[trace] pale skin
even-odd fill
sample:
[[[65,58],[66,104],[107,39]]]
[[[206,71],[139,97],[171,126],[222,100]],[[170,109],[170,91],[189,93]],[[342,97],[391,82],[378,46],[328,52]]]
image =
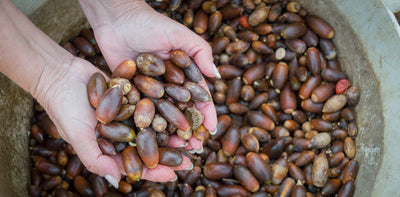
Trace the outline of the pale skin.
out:
[[[94,130],[97,123],[94,110],[90,105],[87,98],[86,85],[91,75],[99,70],[87,61],[73,56],[33,25],[25,15],[18,10],[10,0],[2,0],[0,4],[0,62],[0,72],[8,77],[34,97],[45,109],[55,124],[61,137],[71,144],[88,170],[105,178],[116,187],[121,177],[122,168],[120,156],[110,157],[102,154],[97,144]],[[158,13],[141,0],[119,0],[101,0],[97,1],[87,0],[80,0],[81,5],[95,33],[96,39],[105,58],[111,70],[114,70],[119,63],[127,59],[132,59],[142,52],[151,52],[165,59],[169,57],[169,52],[174,49],[180,49],[193,57],[203,74],[210,77],[219,77],[218,72],[213,64],[211,49],[207,42],[182,25]],[[145,169],[141,178],[154,181],[169,181],[176,178],[174,170],[190,169],[191,165],[190,161],[186,158],[184,163],[177,168],[170,168],[160,165],[155,169]],[[210,102],[205,103],[196,103],[196,107],[205,115],[204,126],[210,131],[215,131],[217,119],[214,105]],[[201,149],[201,143],[194,139],[189,140],[188,145],[176,138],[169,145],[175,147],[187,145],[186,149]],[[202,86],[207,88],[203,79]]]

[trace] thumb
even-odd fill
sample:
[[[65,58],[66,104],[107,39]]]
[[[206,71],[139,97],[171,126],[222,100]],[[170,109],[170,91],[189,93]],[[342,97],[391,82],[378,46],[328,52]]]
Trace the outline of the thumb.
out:
[[[99,175],[106,178],[106,180],[110,183],[115,187],[118,188],[118,184],[121,178],[121,175],[117,164],[114,159],[107,155],[103,155],[101,151],[98,146],[94,133],[92,139],[84,139],[80,138],[78,143],[71,143],[76,152],[80,159],[87,169],[91,172]]]

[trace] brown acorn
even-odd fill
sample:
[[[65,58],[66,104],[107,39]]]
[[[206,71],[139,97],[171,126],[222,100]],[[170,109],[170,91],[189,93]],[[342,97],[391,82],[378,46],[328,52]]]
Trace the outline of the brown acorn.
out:
[[[100,149],[101,150],[103,154],[108,155],[116,155],[117,153],[114,145],[108,140],[104,138],[98,138],[97,141],[98,144]]]
[[[318,76],[320,75],[321,69],[321,63],[319,54],[319,50],[314,47],[311,47],[307,49],[306,53],[307,65],[309,70],[313,75]]]
[[[296,109],[297,108],[297,104],[296,95],[292,90],[289,83],[287,83],[282,90],[280,94],[280,105],[282,109],[285,113],[289,114],[293,113]]]
[[[298,38],[302,36],[307,32],[307,28],[305,24],[303,23],[292,23],[287,25],[282,29],[281,34],[282,38],[287,39],[293,39]]]
[[[262,93],[261,93],[255,96],[251,101],[249,105],[250,109],[254,109],[254,110],[259,108],[263,103],[267,102],[268,98],[268,94],[264,92]]]
[[[223,52],[230,42],[228,38],[224,36],[220,37],[213,41],[211,46],[213,54],[219,54]]]
[[[163,75],[165,72],[165,66],[163,60],[157,56],[153,54],[149,53],[143,53],[136,57],[136,64],[139,71],[141,73],[145,75],[153,77]]]
[[[191,64],[187,67],[183,69],[185,76],[193,82],[198,83],[203,79],[202,74],[200,70],[194,61],[191,61]]]
[[[147,98],[143,98],[137,103],[136,108],[134,114],[134,121],[136,126],[140,128],[145,128],[150,126],[153,120],[155,113],[155,107],[151,99]]]
[[[253,135],[248,133],[244,133],[240,138],[242,144],[249,152],[253,152],[258,153],[260,148],[259,145],[258,139]]]
[[[249,119],[250,124],[254,126],[262,128],[268,130],[272,130],[275,128],[275,124],[274,123],[271,119],[264,115],[256,111],[249,111],[247,114],[247,115]]]
[[[318,134],[312,138],[310,142],[311,142],[312,147],[320,149],[325,147],[329,145],[331,141],[331,137],[330,134],[326,133],[320,133]]]
[[[225,49],[225,51],[228,55],[232,55],[238,53],[244,53],[250,47],[250,43],[241,40],[237,40],[239,41],[236,41],[229,43]]]
[[[111,140],[121,142],[128,142],[132,141],[135,137],[135,132],[131,128],[124,124],[119,122],[112,122],[107,124],[103,124],[99,123],[97,127],[98,132],[103,136]]]
[[[270,8],[268,7],[261,7],[261,8],[254,10],[250,16],[248,18],[248,22],[251,26],[255,26],[262,23],[263,22],[267,19],[269,12]]]
[[[212,100],[210,95],[208,91],[201,86],[196,83],[192,82],[185,82],[184,85],[184,87],[188,89],[190,91],[191,97],[192,100],[195,101],[207,102]]]
[[[122,151],[122,159],[124,168],[127,175],[131,180],[136,181],[140,180],[142,174],[143,168],[142,160],[140,159],[135,147],[129,146]]]
[[[222,149],[224,153],[225,154],[229,156],[234,155],[234,154],[236,150],[239,145],[240,141],[240,135],[239,130],[238,128],[230,127],[225,133],[222,140]]]
[[[178,50],[174,50],[170,52],[170,60],[177,66],[181,68],[185,68],[190,66],[192,60],[190,58],[185,52]]]
[[[96,52],[94,46],[86,39],[82,37],[77,37],[74,41],[75,48],[76,47],[79,51],[79,52],[87,56],[95,56]]]
[[[122,93],[119,87],[117,86],[109,89],[103,94],[98,103],[96,110],[96,117],[100,122],[105,124],[111,122],[117,115],[120,109],[121,104],[122,100]]]
[[[256,64],[248,69],[243,75],[242,79],[244,83],[244,84],[249,85],[253,84],[253,82],[260,79],[264,76],[264,72],[266,65],[264,64]]]
[[[178,166],[183,163],[183,158],[179,151],[171,148],[163,147],[161,147],[158,149],[159,153],[159,164],[165,165],[171,167]]]
[[[217,126],[215,132],[217,133],[212,134],[212,139],[217,139],[223,136],[226,131],[230,126],[232,121],[230,117],[231,116],[225,115],[219,115],[217,121]]]
[[[88,82],[87,89],[88,98],[90,103],[92,107],[96,108],[101,97],[106,91],[107,89],[107,84],[105,79],[103,75],[97,72],[98,73],[94,73],[90,78]]]
[[[241,165],[235,165],[233,168],[233,173],[236,178],[237,178],[241,185],[249,191],[251,192],[255,192],[259,190],[259,185],[258,181],[250,171],[250,170],[245,167]]]
[[[201,34],[207,31],[208,27],[208,16],[204,11],[200,10],[198,12],[197,10],[193,23],[193,28],[196,33]]]
[[[121,105],[121,107],[117,115],[114,119],[116,121],[122,121],[126,120],[132,116],[136,108],[136,106],[135,105],[125,104],[123,105]]]
[[[115,86],[118,86],[120,89],[123,95],[125,95],[131,91],[132,87],[132,85],[129,80],[128,80],[124,78],[113,78],[108,81],[108,87],[111,88]]]
[[[217,188],[217,196],[226,197],[237,195],[243,196],[247,196],[248,195],[248,191],[244,188],[238,185],[221,185],[221,186]]]
[[[154,168],[158,165],[159,161],[159,152],[157,142],[155,137],[155,133],[151,131],[148,129],[142,129],[138,134],[136,140],[137,147],[137,151],[141,159],[145,165],[149,168]]]
[[[171,97],[175,99],[176,101],[181,102],[187,102],[191,99],[191,95],[189,90],[184,87],[179,85],[173,84],[167,83],[169,84],[165,84],[164,87],[165,92]]]
[[[66,167],[66,174],[68,178],[73,179],[78,176],[82,172],[83,168],[83,164],[78,157],[78,156],[74,155],[76,156],[71,157],[69,163],[68,161],[68,165]]]
[[[231,165],[226,163],[214,162],[216,163],[210,163],[204,166],[204,171],[203,169],[204,176],[210,179],[217,180],[224,178],[228,178],[232,177],[233,173],[233,169]]]
[[[354,157],[356,153],[356,149],[354,140],[350,137],[346,137],[344,141],[344,151],[347,157],[350,159],[354,158]]]
[[[222,20],[222,16],[221,12],[217,11],[216,11],[212,13],[209,18],[208,25],[208,32],[212,35],[214,34],[221,25]]]
[[[219,65],[217,69],[220,74],[222,79],[228,80],[233,79],[237,77],[239,77],[243,75],[243,71],[242,69],[232,65]]]
[[[164,89],[162,84],[157,80],[151,77],[146,76],[142,75],[136,75],[138,76],[134,77],[134,85],[143,93],[152,98],[161,98],[164,94]]]
[[[292,191],[294,186],[295,186],[295,180],[289,177],[285,178],[281,184],[279,191],[279,196],[285,197],[289,197],[289,195],[290,195]]]
[[[94,196],[94,193],[91,187],[91,184],[82,176],[77,176],[73,181],[74,187],[79,194],[83,196]]]
[[[341,94],[339,95],[335,95],[331,97],[326,101],[322,110],[322,112],[329,113],[335,112],[340,110],[346,105],[347,101],[347,99],[345,95]]]
[[[234,103],[238,101],[240,97],[240,91],[242,86],[240,78],[236,78],[231,80],[227,83],[228,88],[226,94],[225,104],[228,105]]]
[[[280,158],[272,165],[272,183],[277,185],[281,184],[281,183],[286,176],[288,172],[288,164],[286,159]]]
[[[162,76],[170,83],[179,84],[183,84],[185,80],[185,75],[183,71],[172,63],[171,60],[164,60],[165,70],[166,70],[164,75]]]
[[[333,28],[325,21],[317,16],[308,14],[305,18],[305,20],[310,29],[321,37],[326,39],[330,39],[333,38],[334,34]]]
[[[185,116],[178,108],[168,101],[163,99],[158,99],[160,100],[157,100],[156,106],[161,115],[171,124],[173,125],[177,128],[183,131],[189,131],[190,129],[190,124],[186,117]]]
[[[115,69],[112,74],[112,78],[116,78],[118,77],[120,78],[124,78],[130,81],[136,72],[137,68],[135,61],[131,60],[125,60],[119,64]]]
[[[267,162],[266,162],[257,154],[253,152],[249,152],[246,156],[246,163],[252,174],[256,176],[258,180],[265,184],[271,184],[272,180],[272,171],[270,167]]]
[[[325,154],[323,153],[318,154],[314,160],[314,162],[312,168],[312,180],[314,185],[318,187],[324,187],[328,179],[328,171],[329,167],[327,158]]]
[[[282,89],[285,85],[287,81],[288,77],[288,68],[287,64],[283,62],[279,62],[276,66],[273,73],[272,78],[272,87],[278,90]]]

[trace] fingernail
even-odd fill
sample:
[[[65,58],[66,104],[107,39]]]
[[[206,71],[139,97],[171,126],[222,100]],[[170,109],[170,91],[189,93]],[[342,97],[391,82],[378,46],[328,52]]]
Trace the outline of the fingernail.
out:
[[[202,154],[204,151],[203,146],[201,146],[201,150],[200,148],[197,153],[200,154]]]
[[[175,178],[169,182],[173,182],[177,180],[178,178],[177,174],[176,176],[175,174]]]
[[[194,166],[192,162],[189,163],[191,164],[189,168],[185,169],[186,170],[192,170]]]
[[[181,148],[188,146],[189,144],[187,141],[186,143],[178,147]]]
[[[217,132],[217,127],[214,131],[210,131],[211,136],[212,135],[215,135]]]
[[[119,184],[115,178],[110,175],[105,175],[105,177],[104,177],[114,188],[118,189],[119,185]]]
[[[200,154],[204,152],[203,146],[201,146],[201,148],[196,150],[196,149],[189,150],[188,152],[191,154]]]
[[[212,68],[213,66],[214,73],[217,79],[221,79],[221,76],[215,64],[213,62]]]

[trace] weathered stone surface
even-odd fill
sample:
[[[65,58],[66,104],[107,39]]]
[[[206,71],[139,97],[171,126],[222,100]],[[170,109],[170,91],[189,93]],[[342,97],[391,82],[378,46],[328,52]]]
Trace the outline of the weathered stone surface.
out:
[[[82,29],[89,27],[87,20],[77,0],[64,1],[62,0],[52,0],[46,2],[38,9],[28,16],[33,23],[53,40],[58,43],[69,40],[77,36]]]
[[[2,74],[0,74],[0,176],[0,196],[27,196],[27,189],[30,183],[30,166],[28,146],[29,146],[29,137],[30,119],[32,115],[33,100],[30,95]]]

